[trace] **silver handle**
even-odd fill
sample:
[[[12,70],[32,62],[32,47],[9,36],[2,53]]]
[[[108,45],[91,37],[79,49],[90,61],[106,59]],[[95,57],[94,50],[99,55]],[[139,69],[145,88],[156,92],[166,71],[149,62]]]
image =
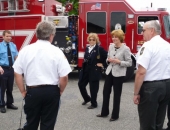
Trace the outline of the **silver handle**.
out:
[[[83,44],[84,36],[83,38],[84,34],[83,36],[84,32],[84,27],[82,30],[82,49],[84,49],[84,45]]]
[[[45,10],[45,4],[42,4],[42,11],[44,14]]]
[[[132,29],[132,49],[133,51],[134,43],[134,29]]]

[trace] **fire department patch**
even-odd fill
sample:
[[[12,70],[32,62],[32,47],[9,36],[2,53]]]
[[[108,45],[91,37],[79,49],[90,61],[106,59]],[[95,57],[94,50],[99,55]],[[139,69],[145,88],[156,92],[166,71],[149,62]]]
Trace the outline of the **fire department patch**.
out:
[[[140,51],[140,55],[142,55],[144,51],[145,47],[142,47]]]

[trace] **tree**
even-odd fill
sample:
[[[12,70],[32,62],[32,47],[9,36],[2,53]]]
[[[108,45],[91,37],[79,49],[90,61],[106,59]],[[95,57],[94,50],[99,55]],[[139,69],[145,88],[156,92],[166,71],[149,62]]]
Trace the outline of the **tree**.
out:
[[[68,2],[72,3],[73,7],[73,10],[69,12],[69,15],[78,15],[78,0],[56,0],[61,3],[62,3],[63,6],[65,6],[67,2]]]

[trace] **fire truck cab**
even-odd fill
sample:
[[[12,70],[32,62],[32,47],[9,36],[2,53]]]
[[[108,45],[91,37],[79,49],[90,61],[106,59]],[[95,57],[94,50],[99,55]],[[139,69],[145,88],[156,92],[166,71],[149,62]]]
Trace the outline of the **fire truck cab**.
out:
[[[107,50],[109,46],[112,42],[110,32],[116,29],[121,29],[124,31],[125,35],[125,43],[130,49],[132,53],[132,57],[133,63],[132,67],[129,67],[127,71],[126,78],[127,79],[128,79],[133,75],[135,66],[136,64],[135,55],[144,42],[143,40],[143,36],[141,34],[143,26],[146,21],[153,20],[157,20],[161,25],[161,30],[162,32],[161,37],[163,37],[166,41],[170,42],[170,16],[168,12],[163,8],[159,8],[158,10],[154,11],[136,11],[130,6],[126,0],[79,0],[79,35],[78,44],[79,42],[78,51],[78,66],[81,66],[83,58],[84,50],[86,46],[87,42],[86,42],[88,34],[88,33],[93,32],[97,33],[99,36],[101,42],[101,46],[102,46]]]
[[[56,35],[54,39],[52,44],[60,48],[64,53],[73,69],[80,69],[82,65],[84,54],[85,49],[88,44],[87,41],[87,37],[90,32],[98,33],[101,44],[100,44],[106,51],[112,42],[110,34],[112,30],[118,29],[122,29],[125,34],[125,43],[130,49],[132,53],[132,57],[133,63],[132,67],[128,68],[126,76],[126,80],[133,76],[136,63],[135,55],[138,51],[144,42],[141,34],[142,28],[145,22],[151,20],[157,20],[161,25],[161,29],[162,33],[161,35],[166,41],[170,42],[170,16],[168,12],[163,8],[157,10],[147,11],[136,11],[130,6],[126,0],[79,0],[79,16],[66,16],[72,8],[72,4],[68,2],[64,8],[62,4],[54,0],[0,0],[0,34],[5,30],[11,30],[13,37],[13,41],[17,46],[18,50],[22,49],[23,47],[36,41],[35,30],[37,23],[44,20],[49,21],[53,21],[56,25]],[[1,40],[2,40],[2,36],[0,35]]]

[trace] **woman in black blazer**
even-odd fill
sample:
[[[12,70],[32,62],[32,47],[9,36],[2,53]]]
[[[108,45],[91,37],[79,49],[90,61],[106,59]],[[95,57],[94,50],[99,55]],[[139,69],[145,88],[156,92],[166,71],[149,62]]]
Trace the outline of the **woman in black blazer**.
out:
[[[99,41],[98,35],[95,33],[90,33],[87,39],[89,46],[86,47],[82,69],[80,72],[80,74],[78,84],[80,91],[81,94],[84,100],[85,101],[81,104],[84,105],[89,102],[91,102],[91,106],[88,107],[88,109],[93,109],[97,107],[97,95],[99,88],[99,81],[101,77],[103,67],[107,64],[104,63],[106,63],[107,53],[102,47],[98,45]],[[90,90],[90,97],[87,92],[86,87],[89,82]]]

